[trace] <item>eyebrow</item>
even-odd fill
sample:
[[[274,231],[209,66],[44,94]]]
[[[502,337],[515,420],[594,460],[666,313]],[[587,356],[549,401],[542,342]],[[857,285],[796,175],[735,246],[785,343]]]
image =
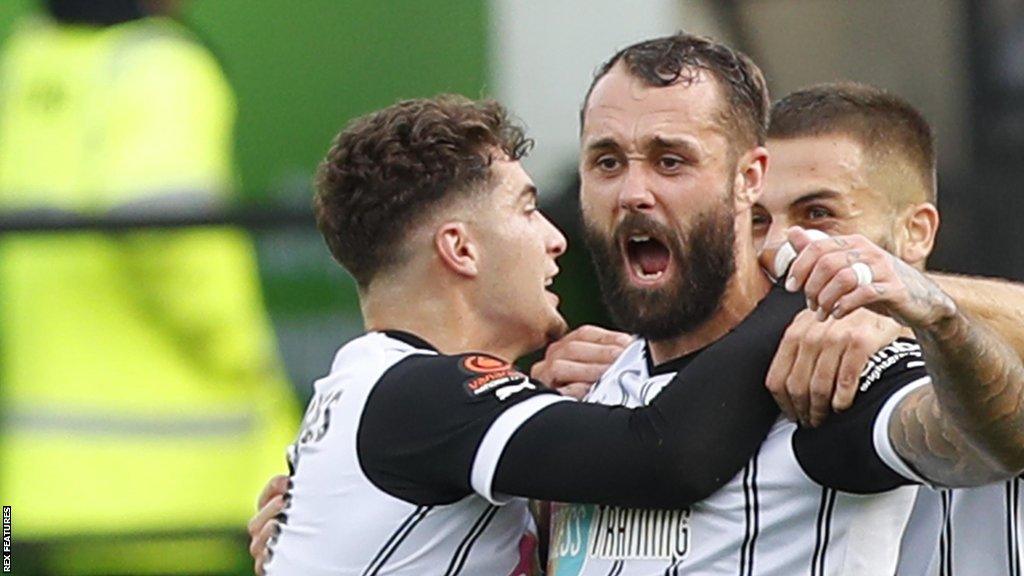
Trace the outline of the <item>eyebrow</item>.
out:
[[[584,149],[588,152],[596,150],[605,150],[619,147],[615,139],[611,137],[603,137],[594,141],[586,143]]]
[[[680,149],[689,154],[694,155],[698,154],[702,151],[697,144],[690,139],[668,136],[659,136],[652,138],[651,143],[655,146],[661,148],[673,148]]]
[[[791,205],[797,205],[804,204],[819,200],[826,200],[842,198],[843,194],[838,191],[830,189],[819,189],[803,195],[791,203]]]
[[[670,148],[679,149],[691,155],[698,155],[701,151],[698,145],[689,139],[678,137],[658,135],[651,138],[648,144],[656,148]],[[589,152],[614,149],[619,147],[618,141],[611,137],[603,137],[591,142],[586,143],[584,147],[585,152]]]

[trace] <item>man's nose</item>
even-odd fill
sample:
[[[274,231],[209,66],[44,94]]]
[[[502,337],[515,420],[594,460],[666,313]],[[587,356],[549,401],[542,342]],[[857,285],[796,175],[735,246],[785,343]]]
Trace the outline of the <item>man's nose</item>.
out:
[[[655,198],[650,188],[650,180],[640,162],[632,161],[627,161],[626,173],[619,194],[619,207],[631,211],[644,211],[653,208],[655,204]]]

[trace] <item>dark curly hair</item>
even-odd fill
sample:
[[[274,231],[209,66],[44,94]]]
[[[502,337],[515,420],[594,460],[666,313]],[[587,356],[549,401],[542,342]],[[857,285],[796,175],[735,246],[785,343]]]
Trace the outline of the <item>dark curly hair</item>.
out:
[[[770,101],[764,75],[749,57],[709,38],[680,31],[672,35],[636,43],[619,51],[599,68],[587,92],[580,113],[580,127],[583,128],[585,111],[594,87],[620,60],[624,62],[629,73],[653,87],[666,87],[680,82],[688,84],[694,82],[702,70],[708,72],[716,79],[729,105],[723,110],[723,121],[734,140],[733,146],[742,145],[747,147],[765,144]]]
[[[932,129],[923,115],[904,99],[873,86],[852,82],[840,82],[814,85],[787,95],[772,106],[769,136],[774,139],[785,139],[836,134],[848,136],[877,158],[890,157],[895,153],[904,159],[920,177],[926,200],[933,203],[936,199],[936,159]]]
[[[351,273],[361,288],[367,287],[377,274],[402,261],[404,253],[403,233],[433,209],[452,198],[481,190],[491,175],[490,167],[496,156],[519,161],[533,144],[498,102],[492,101],[474,101],[458,95],[441,95],[434,98],[407,100],[353,120],[336,138],[316,174],[314,203],[318,227],[334,258]]]

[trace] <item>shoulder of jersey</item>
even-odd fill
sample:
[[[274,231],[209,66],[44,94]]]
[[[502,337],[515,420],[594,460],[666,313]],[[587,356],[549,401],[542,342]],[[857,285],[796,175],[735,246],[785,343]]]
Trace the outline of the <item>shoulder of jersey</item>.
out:
[[[504,400],[516,392],[536,389],[536,385],[510,362],[486,353],[474,352],[455,355],[440,354],[436,350],[420,347],[412,343],[396,339],[386,334],[378,334],[381,338],[379,345],[383,347],[385,356],[391,356],[396,370],[390,373],[391,379],[404,381],[408,378],[456,384],[471,398],[483,398],[492,393],[500,400]],[[336,363],[350,361],[342,357],[348,352],[344,348],[339,353]]]

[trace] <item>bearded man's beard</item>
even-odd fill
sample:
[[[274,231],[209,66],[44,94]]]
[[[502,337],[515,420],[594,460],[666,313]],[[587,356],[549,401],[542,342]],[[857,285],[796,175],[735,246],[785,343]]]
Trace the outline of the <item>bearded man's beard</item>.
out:
[[[585,239],[595,265],[603,300],[613,319],[620,328],[650,340],[663,340],[677,337],[703,324],[719,309],[728,283],[735,271],[734,243],[735,239],[734,221],[735,217],[731,204],[724,203],[699,216],[684,237],[679,230],[663,225],[643,214],[631,211],[609,237],[584,221]],[[657,288],[643,288],[633,285],[629,278],[627,255],[622,251],[628,235],[638,233],[659,239],[671,253],[673,275]]]

